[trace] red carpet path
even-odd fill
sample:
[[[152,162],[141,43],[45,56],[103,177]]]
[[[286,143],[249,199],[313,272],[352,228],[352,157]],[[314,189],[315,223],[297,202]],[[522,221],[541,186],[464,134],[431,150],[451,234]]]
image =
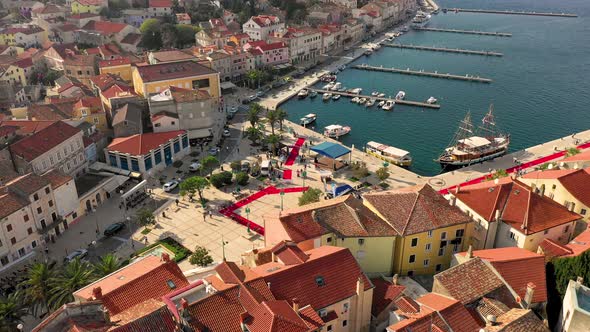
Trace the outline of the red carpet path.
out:
[[[292,170],[288,169],[287,169],[283,171],[283,179],[286,180],[291,180],[292,178]]]
[[[261,226],[249,220],[234,212],[236,210],[246,205],[267,195],[279,194],[281,190],[273,186],[269,186],[260,191],[257,192],[233,204],[229,207],[219,210],[220,213],[245,226],[250,226],[250,229],[264,236],[264,227]],[[290,193],[301,192],[306,191],[310,187],[294,187],[290,188],[285,188],[282,190],[286,193]]]
[[[540,165],[553,160],[563,157],[566,153],[566,151],[562,151],[555,153],[520,165],[509,168],[505,171],[509,174],[513,173],[519,170],[528,168]],[[461,183],[460,185],[463,186],[479,183],[483,181],[487,177],[484,176]],[[450,187],[443,189],[439,191],[443,195],[448,193],[450,190],[454,189],[459,185],[455,185]],[[586,149],[590,147],[590,142],[580,145],[576,147],[581,150]]]
[[[298,138],[287,159],[285,163],[285,166],[292,166],[296,159],[299,153],[299,151],[305,140],[304,138]]]

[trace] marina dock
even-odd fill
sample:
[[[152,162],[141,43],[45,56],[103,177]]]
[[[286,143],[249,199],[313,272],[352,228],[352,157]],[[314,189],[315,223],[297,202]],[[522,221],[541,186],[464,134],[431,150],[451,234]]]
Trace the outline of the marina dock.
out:
[[[429,77],[450,79],[468,81],[482,83],[491,83],[493,79],[479,77],[467,74],[463,76],[459,75],[446,73],[446,74],[435,72],[420,71],[408,69],[388,68],[371,66],[364,64],[359,65],[354,65],[349,68],[352,68],[362,70],[395,73],[408,75]]]
[[[444,32],[452,33],[469,34],[489,36],[506,37],[512,37],[512,33],[493,32],[485,31],[467,30],[449,29],[437,28],[417,27],[412,28],[415,30],[421,31]]]
[[[374,99],[378,101],[395,101],[396,104],[411,106],[421,107],[433,109],[440,109],[441,106],[438,104],[431,104],[424,102],[412,101],[403,99],[401,100],[397,100],[393,98],[381,97],[366,95],[355,94],[351,93],[334,91],[311,88],[307,89],[311,91],[315,91],[319,94],[330,93],[333,95],[337,94],[342,96],[352,98],[356,97],[370,99]]]
[[[579,16],[577,14],[565,13],[559,13],[537,12],[518,11],[500,10],[484,10],[476,9],[454,8],[446,8],[446,11],[451,12],[458,12],[481,13],[497,14],[516,15],[541,16],[559,17],[563,17],[574,18]]]
[[[454,49],[438,47],[433,47],[416,45],[402,44],[382,43],[383,46],[395,48],[431,51],[454,53],[473,55],[494,56],[499,57],[503,56],[503,53],[496,52],[492,51],[481,51],[461,49]]]

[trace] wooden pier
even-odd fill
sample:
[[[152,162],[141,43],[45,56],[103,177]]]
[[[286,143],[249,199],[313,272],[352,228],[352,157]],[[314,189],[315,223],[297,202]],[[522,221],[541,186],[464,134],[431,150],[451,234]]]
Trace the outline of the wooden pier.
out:
[[[420,71],[408,69],[401,69],[392,67],[388,68],[371,66],[364,64],[359,65],[355,65],[351,66],[351,68],[363,70],[385,72],[403,74],[408,75],[429,77],[450,79],[468,81],[482,83],[491,83],[492,79],[475,76],[466,74],[464,76],[446,73],[447,74],[435,72]]]
[[[451,12],[461,12],[480,13],[499,14],[516,15],[539,16],[561,17],[574,18],[579,16],[577,14],[565,13],[559,13],[537,12],[518,11],[500,10],[488,10],[476,9],[454,8],[446,8],[446,11]]]
[[[318,92],[318,97],[321,98],[321,94],[327,93],[331,93],[333,95],[337,94],[346,97],[352,98],[356,97],[370,99],[374,99],[378,101],[395,101],[396,104],[434,109],[440,109],[441,106],[438,104],[431,104],[424,102],[412,101],[403,99],[401,100],[397,100],[393,98],[372,96],[368,95],[363,95],[344,92],[333,91],[320,89],[311,88],[307,88],[307,90],[314,91]],[[374,106],[377,107],[377,105]]]
[[[452,33],[469,34],[489,36],[506,37],[512,37],[512,33],[492,32],[485,31],[467,30],[449,29],[437,28],[417,27],[413,27],[414,30],[422,31],[445,32]]]
[[[454,49],[437,47],[433,47],[416,45],[404,44],[382,43],[383,46],[395,48],[431,51],[454,53],[473,55],[494,56],[498,57],[502,57],[503,55],[502,53],[491,51],[481,51],[461,49]]]

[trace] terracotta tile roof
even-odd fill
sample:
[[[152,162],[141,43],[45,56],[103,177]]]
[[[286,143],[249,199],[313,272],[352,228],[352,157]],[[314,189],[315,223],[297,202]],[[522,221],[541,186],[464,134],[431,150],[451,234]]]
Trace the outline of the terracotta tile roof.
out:
[[[52,188],[54,189],[58,188],[74,179],[72,177],[63,173],[56,169],[51,169],[53,170],[48,171],[42,175],[43,178],[48,180],[51,184]]]
[[[514,247],[507,247],[505,248],[499,248],[473,251],[473,256],[478,257],[489,262],[517,294],[523,299],[525,298],[527,284],[531,282],[536,286],[533,295],[533,303],[547,302],[547,289],[545,273],[545,260],[543,256],[525,249]],[[464,256],[466,252],[457,254]]]
[[[172,7],[172,1],[170,0],[149,0],[149,5],[148,7],[164,8],[168,8]]]
[[[453,331],[470,332],[477,332],[482,326],[468,311],[459,301],[438,294],[430,293],[421,297],[416,300],[420,305],[418,312],[401,312],[406,318],[388,327],[388,331],[399,332],[432,332],[436,331],[449,332]]]
[[[450,268],[434,276],[434,282],[444,289],[446,295],[448,295],[458,300],[464,304],[469,304],[504,286],[503,281],[494,273],[492,269],[479,258],[473,258],[468,261]]]
[[[74,0],[74,2],[77,2],[81,4],[81,5],[92,6],[101,6],[105,3],[104,2],[103,0]]]
[[[33,328],[31,332],[65,331],[68,332],[105,332],[114,326],[114,324],[105,320],[101,310],[101,301],[88,301],[86,302],[75,302],[65,304],[45,317],[42,322]]]
[[[418,303],[417,303],[411,298],[407,296],[403,296],[398,299],[399,300],[394,301],[396,306],[400,312],[406,313],[407,314],[411,313],[414,314],[419,312],[420,311],[420,307]]]
[[[100,288],[102,294],[99,298],[108,310],[110,314],[114,316],[126,311],[143,302],[151,299],[158,300],[166,294],[171,292],[175,287],[179,289],[188,285],[189,283],[176,263],[171,260],[167,262],[156,256],[151,255],[138,261],[132,263],[105,277],[73,293],[75,298],[89,300],[95,298],[95,289]],[[139,317],[143,310],[135,310],[133,314]],[[153,308],[148,305],[144,310],[149,311],[148,308]],[[170,282],[174,284],[173,289],[169,284]]]
[[[124,85],[117,83],[116,83],[111,86],[105,90],[101,92],[101,95],[106,98],[109,99],[122,96],[126,96],[137,95],[135,91],[130,86]]]
[[[568,210],[563,206],[547,197],[533,193],[530,187],[517,180],[509,178],[504,178],[497,184],[491,181],[460,188],[459,192],[452,193],[459,200],[483,217],[488,221],[494,221],[496,209],[501,211],[501,218],[503,222],[518,230],[526,235],[532,234],[578,220],[580,216]]]
[[[548,332],[550,331],[536,315],[531,310],[519,309],[512,309],[504,314],[497,317],[497,321],[498,325],[492,326],[487,326],[484,331],[488,332]]]
[[[485,318],[489,316],[487,315],[492,315],[497,317],[509,311],[511,309],[500,301],[496,299],[485,297],[483,297],[477,304],[476,310],[479,315]]]
[[[28,115],[31,119],[38,120],[52,120],[56,121],[60,120],[64,120],[72,118],[74,114],[74,106],[75,102],[70,101],[70,102],[55,103],[47,104],[34,104],[28,107]]]
[[[68,54],[64,59],[64,66],[83,66],[94,67],[98,58],[94,55],[70,54]]]
[[[136,318],[128,322],[124,325],[113,328],[108,332],[136,332],[140,331],[159,332],[177,332],[176,324],[172,315],[166,307],[162,307],[162,303],[158,301],[160,308],[144,316]],[[153,300],[145,302],[153,302]]]
[[[138,72],[144,82],[154,82],[175,79],[197,76],[208,75],[218,73],[211,69],[192,61],[182,61],[184,62],[166,63],[136,67]]]
[[[531,179],[557,179],[563,187],[573,196],[586,206],[590,206],[590,191],[586,188],[590,187],[590,168],[585,169],[571,170],[557,170],[539,171],[527,174],[522,178]]]
[[[262,27],[267,26],[271,26],[271,25],[280,23],[280,22],[279,18],[275,16],[263,15],[257,15],[259,16],[255,16],[251,17],[251,21],[252,20],[257,24]]]
[[[375,287],[373,291],[372,306],[371,312],[373,316],[377,316],[383,312],[390,304],[403,294],[406,286],[392,284],[390,281],[380,277],[381,278],[376,278],[370,280]]]
[[[31,161],[67,140],[80,132],[80,130],[65,123],[60,121],[58,121],[38,132],[33,135],[24,138],[11,145],[10,149],[13,155],[17,155],[23,158],[27,161]]]
[[[123,44],[135,45],[139,43],[141,40],[141,34],[135,33],[129,33],[122,39],[120,43]]]
[[[116,66],[126,65],[131,63],[130,59],[127,57],[123,57],[119,58],[110,60],[103,60],[99,61],[99,68],[111,67]]]
[[[128,86],[127,82],[126,82],[118,75],[112,74],[102,74],[94,76],[90,78],[91,83],[95,86],[101,91],[103,91],[115,84],[118,84],[122,86]]]
[[[21,68],[29,68],[33,66],[33,60],[30,56],[29,58],[25,58],[15,62],[14,65]]]
[[[4,121],[0,121],[0,127],[11,126],[18,127],[18,133],[21,135],[30,135],[42,130],[56,122],[57,121],[39,121],[17,120],[6,120]]]
[[[317,313],[312,307],[308,305],[300,309],[299,312],[300,317],[304,320],[310,329],[315,330],[319,330],[324,324],[323,320],[321,319]]]
[[[565,245],[556,242],[550,239],[545,239],[539,244],[539,248],[548,261],[556,257],[565,256],[569,255],[573,253],[573,251]]]
[[[25,27],[12,27],[6,28],[0,31],[0,33],[5,34],[13,34],[20,33],[24,34],[29,35],[42,32],[46,30],[36,25],[29,25]]]
[[[92,20],[87,23],[81,28],[82,30],[99,32],[106,35],[118,33],[130,25],[123,23],[119,23],[107,21],[98,21]]]
[[[470,222],[470,217],[466,215],[456,207],[450,206],[444,197],[437,192],[428,184],[379,193],[371,193],[363,195],[363,199],[375,208],[379,213],[399,234],[403,236],[420,233],[436,229]]]
[[[251,332],[273,331],[290,332],[310,332],[311,330],[307,323],[292,308],[287,301],[281,300],[283,301],[266,301],[257,306],[251,311],[247,311],[252,317],[246,325]]]
[[[539,246],[545,256],[549,259],[556,257],[573,257],[578,256],[582,253],[590,249],[590,229],[587,229],[572,240],[568,244],[562,245],[553,241],[549,239],[545,239]]]
[[[29,204],[29,201],[11,192],[9,192],[0,187],[0,218],[4,218],[23,208]]]
[[[65,23],[55,27],[55,29],[56,29],[62,32],[69,32],[77,30],[78,28],[79,27],[74,24],[69,23]]]
[[[174,131],[157,133],[152,133],[138,134],[127,137],[115,138],[107,148],[109,151],[117,151],[121,153],[127,153],[131,155],[144,155],[163,144],[185,133],[185,130]]]

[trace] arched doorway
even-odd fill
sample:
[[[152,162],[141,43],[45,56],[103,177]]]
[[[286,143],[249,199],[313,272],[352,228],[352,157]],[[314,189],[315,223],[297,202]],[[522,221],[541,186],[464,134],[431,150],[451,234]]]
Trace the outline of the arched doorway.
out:
[[[96,197],[97,205],[101,204],[101,198],[100,193],[97,193],[95,197]]]
[[[92,211],[92,206],[90,200],[88,200],[90,199],[86,200],[86,209],[88,212]]]

